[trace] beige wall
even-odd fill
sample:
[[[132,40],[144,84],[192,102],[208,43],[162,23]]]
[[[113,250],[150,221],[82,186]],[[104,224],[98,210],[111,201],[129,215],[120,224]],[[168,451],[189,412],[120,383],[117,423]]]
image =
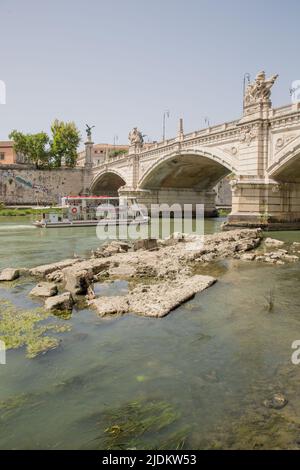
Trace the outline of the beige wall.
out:
[[[129,146],[127,145],[123,145],[101,144],[95,144],[93,147],[92,155],[93,165],[97,165],[103,163],[107,154],[114,151],[124,150],[128,151]],[[77,166],[81,167],[84,166],[85,162],[85,150],[84,150],[78,153],[77,163]]]

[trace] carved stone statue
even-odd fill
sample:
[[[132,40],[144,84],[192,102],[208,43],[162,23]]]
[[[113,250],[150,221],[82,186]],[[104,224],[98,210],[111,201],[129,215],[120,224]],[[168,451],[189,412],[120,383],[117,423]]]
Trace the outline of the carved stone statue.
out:
[[[265,103],[269,104],[270,102],[271,89],[277,79],[278,75],[274,75],[267,79],[264,71],[260,71],[257,75],[254,81],[248,85],[245,92],[244,101],[244,105],[247,106],[260,103]]]
[[[87,140],[90,141],[91,141],[92,134],[91,133],[92,129],[96,126],[90,126],[87,124],[86,123],[86,128]]]
[[[134,127],[132,131],[129,133],[128,138],[130,142],[130,145],[142,146],[144,142],[144,139],[142,133],[136,128],[138,127]]]

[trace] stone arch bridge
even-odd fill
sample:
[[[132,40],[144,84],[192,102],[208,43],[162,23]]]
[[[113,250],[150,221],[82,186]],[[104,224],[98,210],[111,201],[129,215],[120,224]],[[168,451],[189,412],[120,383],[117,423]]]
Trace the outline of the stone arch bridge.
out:
[[[225,175],[230,175],[232,192],[232,211],[228,219],[228,225],[251,225],[295,227],[300,225],[300,103],[296,102],[276,109],[272,108],[270,98],[271,88],[278,76],[267,79],[262,71],[248,87],[245,93],[243,114],[240,119],[186,134],[185,135],[181,119],[177,137],[147,146],[143,145],[141,134],[135,129],[137,136],[132,138],[128,154],[107,158],[100,165],[92,166],[92,142],[86,142],[86,168],[88,177],[87,185],[91,194],[124,194],[137,196],[138,200],[147,205],[151,203],[204,203],[206,216],[213,215],[215,211],[215,196],[214,187]]]

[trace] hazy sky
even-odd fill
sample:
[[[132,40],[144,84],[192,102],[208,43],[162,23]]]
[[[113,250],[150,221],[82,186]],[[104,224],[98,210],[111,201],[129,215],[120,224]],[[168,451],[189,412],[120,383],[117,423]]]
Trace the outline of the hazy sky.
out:
[[[273,89],[272,101],[275,107],[290,103],[289,88],[293,80],[300,79],[300,55],[299,34],[300,4],[299,0],[128,0],[0,0],[0,80],[5,81],[7,89],[7,105],[0,105],[0,140],[5,139],[13,128],[27,132],[48,131],[52,119],[74,120],[84,135],[85,122],[96,125],[93,136],[95,142],[113,142],[114,135],[118,136],[119,143],[126,143],[129,130],[136,125],[151,139],[160,139],[162,134],[162,114],[165,109],[170,109],[170,117],[167,123],[167,137],[173,136],[177,131],[179,117],[184,117],[184,131],[188,132],[204,127],[204,117],[208,116],[212,125],[240,117],[242,104],[242,85],[244,72],[250,72],[252,77],[263,68],[267,74],[279,73],[279,78]]]

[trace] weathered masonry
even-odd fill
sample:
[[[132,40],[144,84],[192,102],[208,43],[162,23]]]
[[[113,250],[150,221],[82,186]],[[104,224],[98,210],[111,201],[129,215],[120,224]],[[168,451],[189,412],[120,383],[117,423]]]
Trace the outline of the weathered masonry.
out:
[[[59,204],[62,196],[70,194],[79,194],[84,192],[87,188],[87,182],[88,175],[84,169],[76,169],[62,168],[64,169],[38,170],[20,165],[5,165],[0,170],[0,201],[8,205],[38,205]]]

